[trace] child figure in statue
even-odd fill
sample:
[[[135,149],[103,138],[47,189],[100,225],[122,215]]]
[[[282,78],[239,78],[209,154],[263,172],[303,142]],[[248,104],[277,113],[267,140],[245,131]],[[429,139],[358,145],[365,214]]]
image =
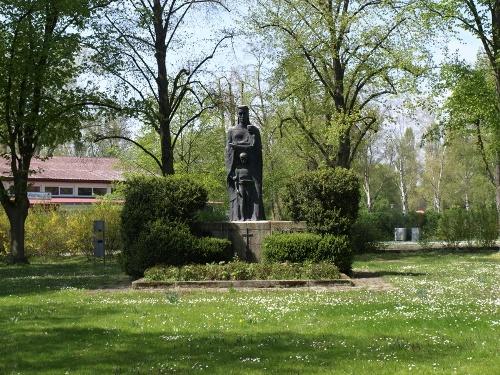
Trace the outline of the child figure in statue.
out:
[[[242,221],[253,220],[257,220],[255,216],[254,204],[257,195],[255,188],[254,180],[248,169],[248,155],[243,151],[239,156],[241,164],[238,168],[235,169],[235,174],[234,178],[238,197],[239,215]]]

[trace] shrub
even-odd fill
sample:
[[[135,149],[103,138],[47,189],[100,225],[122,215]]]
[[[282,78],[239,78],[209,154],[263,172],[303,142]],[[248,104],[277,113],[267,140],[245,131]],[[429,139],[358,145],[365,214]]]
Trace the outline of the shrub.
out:
[[[294,263],[307,262],[312,262],[316,263],[323,262],[331,262],[335,264],[341,272],[350,273],[352,262],[352,248],[348,236],[342,235],[338,236],[334,235],[329,235],[321,236],[317,234],[309,233],[279,233],[277,234],[272,234],[264,239],[263,246],[263,257],[266,262],[290,262]]]
[[[107,256],[122,250],[121,230],[121,216],[122,206],[110,201],[103,201],[88,207],[76,210],[61,212],[66,220],[65,227],[66,239],[66,253],[73,254],[83,254],[89,257],[93,256],[93,221],[102,219],[105,223],[105,247]]]
[[[26,222],[25,248],[27,256],[59,256],[64,254],[93,256],[93,220],[105,220],[105,241],[107,254],[121,250],[120,218],[121,206],[110,201],[103,201],[92,205],[79,207],[75,209],[68,210],[61,207],[48,207],[36,206],[30,209]],[[10,228],[8,220],[3,211],[0,215],[0,253],[9,251],[9,232]]]
[[[200,238],[197,238],[195,247],[193,248],[189,257],[189,262],[192,263],[201,263],[201,264],[214,262],[227,261],[233,258],[233,253],[231,241],[224,239],[209,237],[204,237]]]
[[[377,248],[376,242],[391,240],[392,238],[392,231],[387,234],[387,230],[382,225],[387,222],[381,218],[381,212],[377,213],[364,211],[360,211],[359,215],[351,230],[351,236],[352,246],[355,252],[362,253],[373,251]]]
[[[318,248],[318,245],[321,239],[321,235],[310,233],[277,233],[269,235],[265,238],[262,245],[263,253],[263,259],[268,262],[303,262],[313,257]]]
[[[190,178],[177,176],[168,176],[166,177],[135,177],[128,180],[125,184],[124,192],[125,202],[122,213],[122,231],[125,249],[136,240],[144,227],[153,221],[161,219],[165,222],[177,221],[190,224],[197,211],[205,207],[207,200],[207,191],[199,184]]]
[[[207,204],[207,191],[195,181],[184,176],[168,176],[166,177],[136,177],[127,181],[125,185],[125,203],[122,213],[122,227],[123,249],[121,262],[124,269],[129,275],[140,276],[147,267],[160,263],[179,265],[189,261],[189,255],[196,246],[196,238],[191,234],[188,225],[192,223],[196,212]],[[211,249],[216,248],[213,244]]]
[[[191,234],[188,226],[184,223],[168,222],[158,220],[148,223],[139,234],[137,240],[133,243],[129,245],[127,253],[122,256],[121,261],[123,267],[126,273],[134,277],[140,277],[146,269],[157,264],[182,265],[186,262],[186,258],[195,246],[196,238]]]
[[[343,236],[325,235],[318,244],[318,248],[314,261],[329,261],[335,264],[340,271],[344,273],[350,273],[353,260],[353,252],[348,236]]]
[[[351,171],[341,168],[329,168],[305,173],[294,178],[286,185],[283,198],[285,209],[295,221],[305,221],[312,232],[323,234],[349,234],[351,227],[356,219],[360,202],[359,182],[355,174]]]
[[[191,281],[214,280],[291,280],[310,279],[321,280],[336,279],[340,277],[339,270],[334,264],[326,262],[320,263],[247,263],[240,261],[234,261],[228,263],[200,265],[188,265],[180,267],[164,266],[155,266],[145,271],[144,275],[147,280],[158,281]]]
[[[444,211],[441,215],[437,230],[439,238],[444,241],[450,246],[457,246],[459,241],[466,241],[471,245],[476,243],[482,246],[492,246],[498,235],[497,228],[497,214],[495,208],[481,207],[468,211],[462,208],[454,208]]]
[[[26,220],[25,231],[25,251],[28,256],[59,256],[67,252],[66,240],[74,235],[72,232],[70,235],[65,227],[65,214],[56,210],[56,208],[35,207],[31,209]]]
[[[424,241],[436,240],[438,235],[438,227],[441,214],[433,210],[429,210],[425,212],[423,219],[423,223],[421,227],[421,240]]]

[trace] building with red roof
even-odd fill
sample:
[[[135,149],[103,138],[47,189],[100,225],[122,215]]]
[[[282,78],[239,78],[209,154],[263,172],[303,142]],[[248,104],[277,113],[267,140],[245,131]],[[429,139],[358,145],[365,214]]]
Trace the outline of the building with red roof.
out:
[[[95,202],[97,196],[101,196],[112,192],[113,184],[124,180],[123,172],[119,167],[119,160],[115,158],[67,157],[53,157],[45,160],[33,159],[31,165],[32,172],[29,178],[28,196],[31,204],[89,204]],[[12,180],[9,162],[5,160],[0,166],[0,174],[5,187],[12,185]]]

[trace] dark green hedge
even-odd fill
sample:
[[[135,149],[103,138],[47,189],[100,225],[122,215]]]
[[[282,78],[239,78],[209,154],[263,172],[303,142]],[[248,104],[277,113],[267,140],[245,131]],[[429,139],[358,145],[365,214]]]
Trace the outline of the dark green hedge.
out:
[[[181,176],[170,176],[166,177],[135,177],[127,181],[125,188],[125,203],[122,212],[122,226],[123,250],[121,259],[122,265],[126,273],[135,277],[140,277],[146,269],[157,264],[182,265],[192,263],[202,263],[228,260],[232,258],[231,243],[227,240],[207,238],[197,238],[192,234],[189,226],[192,222],[197,211],[205,207],[207,199],[207,192],[201,185],[192,179]]]
[[[263,259],[267,262],[303,262],[307,260],[313,260],[314,255],[318,249],[318,245],[321,239],[320,235],[312,233],[277,233],[267,236],[264,240],[262,246],[262,251]]]
[[[326,168],[314,171],[309,171],[294,178],[285,186],[283,200],[286,210],[294,221],[305,221],[311,231],[322,234],[349,234],[352,225],[355,221],[358,213],[360,197],[359,182],[356,175],[349,170],[341,168]]]
[[[233,253],[232,245],[230,241],[226,239],[215,238],[209,237],[196,238],[196,245],[194,249],[194,252],[190,255],[190,259],[185,263],[199,263],[201,264],[215,262],[227,261],[233,258],[234,254]]]
[[[125,202],[122,212],[122,233],[126,244],[134,243],[142,229],[152,221],[161,220],[165,222],[175,221],[188,223],[192,221],[197,211],[205,207],[208,197],[205,188],[194,180],[182,176],[148,177],[141,176],[132,178],[126,181],[124,190]]]
[[[263,257],[265,262],[332,262],[338,267],[341,272],[350,273],[352,262],[352,248],[348,236],[342,235],[321,235],[310,233],[277,233],[266,237],[263,242]]]

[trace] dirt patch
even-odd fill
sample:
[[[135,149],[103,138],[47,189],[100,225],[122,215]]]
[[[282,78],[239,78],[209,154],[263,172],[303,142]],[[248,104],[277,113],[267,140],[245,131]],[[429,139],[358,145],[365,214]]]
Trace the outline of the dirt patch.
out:
[[[386,281],[378,272],[374,272],[366,270],[353,270],[353,274],[351,279],[354,284],[354,288],[359,288],[379,291],[383,291],[394,290],[395,288],[392,284]]]

